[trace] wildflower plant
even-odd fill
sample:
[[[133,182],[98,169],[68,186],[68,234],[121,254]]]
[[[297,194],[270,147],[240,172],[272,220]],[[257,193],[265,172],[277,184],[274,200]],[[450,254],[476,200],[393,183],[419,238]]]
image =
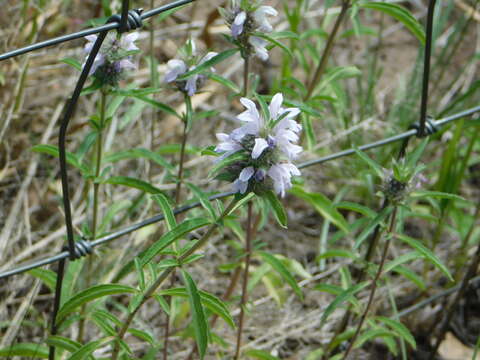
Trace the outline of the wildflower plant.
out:
[[[164,82],[174,84],[178,90],[186,94],[191,97],[204,85],[209,72],[215,72],[215,68],[211,67],[205,71],[197,74],[194,74],[186,79],[179,79],[180,76],[188,72],[193,70],[198,66],[212,59],[218,53],[214,52],[209,52],[202,57],[197,55],[195,42],[193,40],[189,40],[179,51],[179,59],[173,59],[168,61],[167,66],[167,71],[164,78]]]
[[[247,58],[253,54],[265,62],[269,56],[266,46],[269,44],[265,39],[265,33],[271,33],[273,28],[269,21],[268,17],[273,17],[278,15],[277,11],[271,6],[260,5],[260,2],[252,2],[244,0],[231,0],[230,7],[226,9],[220,8],[220,12],[231,30],[230,37],[230,41],[239,47],[243,58]]]
[[[120,80],[124,78],[126,73],[130,70],[136,69],[137,67],[133,59],[133,55],[139,53],[139,48],[134,44],[139,35],[137,31],[126,35],[120,35],[108,33],[98,53],[95,58],[89,73],[99,80],[102,85],[109,85],[113,87],[117,87]],[[83,49],[87,59],[98,36],[96,35],[90,35],[85,37],[88,42]],[[86,59],[83,65],[85,65]]]
[[[272,98],[270,105],[262,104],[262,113],[260,113],[252,100],[245,98],[240,99],[246,110],[237,116],[238,120],[245,124],[234,130],[230,134],[218,133],[217,137],[220,142],[214,150],[221,154],[219,161],[227,165],[217,178],[233,181],[233,190],[242,194],[251,191],[260,194],[272,189],[283,198],[285,191],[292,187],[291,177],[300,175],[300,171],[292,162],[302,151],[302,147],[296,144],[299,139],[299,133],[302,128],[294,119],[301,111],[297,108],[282,108],[283,96],[280,92]],[[264,102],[259,96],[259,101]]]

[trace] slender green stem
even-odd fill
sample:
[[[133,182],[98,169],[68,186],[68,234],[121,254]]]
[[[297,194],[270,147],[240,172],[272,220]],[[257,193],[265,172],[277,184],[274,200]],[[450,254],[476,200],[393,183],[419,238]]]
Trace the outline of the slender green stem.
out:
[[[136,314],[146,301],[156,292],[159,287],[168,277],[174,271],[175,267],[171,267],[164,270],[155,281],[145,292],[142,299],[129,315],[118,332],[118,338],[114,346],[112,353],[112,360],[116,360],[118,357],[120,349],[120,342],[124,337]],[[237,199],[233,199],[220,216],[215,223],[211,224],[203,236],[189,249],[180,256],[177,259],[180,264],[194,253],[205,245],[223,218],[229,214],[237,203]]]
[[[342,319],[340,323],[337,327],[334,334],[326,347],[322,360],[327,360],[332,355],[337,354],[336,350],[332,347],[335,341],[340,334],[344,332],[348,325],[351,317],[351,310],[350,306],[348,306]],[[377,225],[370,239],[368,248],[363,260],[364,264],[368,264],[372,259],[375,251],[378,245],[379,240],[381,235],[381,225]],[[364,280],[366,273],[367,266],[361,268],[359,272],[355,274],[354,283],[358,284]],[[382,206],[381,211],[382,211],[388,206],[389,202],[385,200]]]
[[[392,239],[392,235],[395,225],[397,211],[397,207],[395,207],[390,218],[390,225],[388,231],[388,237],[385,243],[379,267],[373,280],[371,289],[367,305],[357,326],[356,330],[342,359],[342,360],[346,360],[350,353],[353,348],[355,342],[359,335],[368,314],[376,292],[378,282],[382,274],[385,262],[388,254],[388,250]]]
[[[247,303],[248,297],[248,286],[249,268],[251,255],[252,245],[253,230],[252,221],[252,214],[253,204],[251,200],[248,204],[247,227],[246,243],[245,252],[245,266],[243,279],[241,300],[240,307],[239,324],[237,334],[236,350],[234,359],[238,360],[240,356],[241,342],[244,323],[245,312],[245,308]]]
[[[249,83],[249,57],[248,55],[243,58],[244,60],[244,67],[243,80],[244,84],[243,89],[243,96],[246,97],[247,97],[248,93]]]
[[[96,165],[95,168],[95,179],[93,185],[93,203],[92,226],[91,231],[93,240],[97,235],[97,231],[99,199],[99,182],[96,181],[100,175],[103,150],[103,129],[105,125],[106,102],[107,98],[107,92],[102,88],[100,100],[100,121],[97,140],[96,143],[96,150],[94,156]],[[83,316],[85,312],[85,306],[82,307],[80,312],[82,316],[79,322],[78,341],[83,342],[84,335],[85,321]],[[86,287],[88,288],[92,282],[93,257],[88,257],[87,262]]]
[[[331,33],[330,33],[324,50],[315,72],[308,86],[306,95],[303,100],[308,100],[311,96],[318,82],[321,78],[326,68],[327,64],[329,58],[335,42],[336,36],[345,17],[350,6],[350,0],[343,0],[341,10],[337,18]]]
[[[150,63],[150,86],[155,87],[157,86],[158,79],[156,77],[157,73],[155,70],[156,62],[154,50],[154,26],[152,22],[149,31],[149,41]],[[157,120],[157,112],[152,106],[152,113],[150,125],[150,151],[154,151],[154,144],[155,124]],[[151,183],[152,180],[152,164],[148,168],[148,178]],[[150,0],[150,8],[153,9],[155,4],[154,5],[154,0]],[[155,97],[155,94],[152,95]]]
[[[182,141],[180,154],[179,167],[177,177],[177,181],[175,197],[175,204],[178,205],[181,199],[181,190],[183,181],[183,177],[186,147],[189,127],[191,123],[193,114],[191,99],[187,94],[185,94],[186,114],[182,124],[184,125],[183,132]],[[167,313],[164,328],[164,337],[163,356],[163,360],[168,360],[168,348],[170,333],[170,318]],[[173,272],[170,285],[173,287],[175,280],[175,268]],[[171,297],[168,298],[169,305],[171,305]]]

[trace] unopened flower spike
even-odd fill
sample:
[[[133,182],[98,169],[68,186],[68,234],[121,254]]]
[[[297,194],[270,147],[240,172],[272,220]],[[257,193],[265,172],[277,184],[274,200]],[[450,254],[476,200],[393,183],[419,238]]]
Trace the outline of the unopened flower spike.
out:
[[[283,98],[282,93],[277,93],[272,99],[265,117],[259,113],[254,102],[246,98],[239,99],[246,110],[236,117],[243,125],[236,129],[230,134],[218,133],[217,137],[220,142],[214,151],[221,154],[218,161],[227,160],[231,157],[234,161],[227,161],[228,164],[218,178],[232,181],[234,190],[243,194],[250,190],[259,194],[272,189],[283,198],[285,191],[292,187],[291,176],[300,176],[300,171],[292,162],[303,151],[302,147],[296,144],[299,139],[299,134],[302,128],[294,119],[301,111],[297,108],[282,108]]]
[[[277,16],[277,12],[273,7],[269,6],[261,5],[247,1],[238,1],[232,0],[228,9],[220,9],[225,20],[230,27],[232,40],[239,46],[243,57],[247,57],[253,54],[258,57],[263,61],[267,60],[269,56],[266,47],[268,42],[259,36],[255,36],[256,33],[267,33],[272,32],[273,28],[269,21],[269,17]]]
[[[198,73],[191,76],[184,80],[177,80],[182,75],[193,70],[198,66],[213,58],[218,53],[214,52],[209,52],[201,58],[196,55],[196,48],[194,40],[190,40],[180,49],[179,54],[181,59],[172,59],[167,62],[167,71],[165,74],[164,81],[168,83],[174,83],[177,89],[185,93],[192,97],[204,84],[207,76],[206,72]],[[209,70],[211,72],[215,72],[215,70],[212,66]]]
[[[113,33],[108,33],[98,53],[88,74],[94,76],[101,81],[103,85],[118,86],[118,83],[123,77],[128,70],[134,70],[137,66],[134,64],[132,55],[138,52],[139,50],[135,43],[139,36],[138,32],[133,32],[119,37]],[[86,58],[82,67],[84,66],[89,55],[97,38],[97,35],[90,35],[85,37],[88,42],[83,49],[86,54]]]
[[[407,197],[410,192],[421,189],[428,181],[427,178],[421,173],[426,167],[420,163],[413,168],[408,165],[404,158],[399,161],[394,159],[393,162],[392,169],[383,169],[383,181],[381,190],[385,197],[391,201],[397,203],[402,201]]]

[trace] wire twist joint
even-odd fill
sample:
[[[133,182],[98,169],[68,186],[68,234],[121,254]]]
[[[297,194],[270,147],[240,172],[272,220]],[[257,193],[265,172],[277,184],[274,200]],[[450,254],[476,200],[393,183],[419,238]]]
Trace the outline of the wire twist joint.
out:
[[[128,32],[142,27],[143,25],[141,14],[143,11],[142,7],[139,9],[135,9],[129,10],[126,22],[125,27],[120,26],[117,30],[120,33],[124,32]],[[107,21],[107,23],[116,22],[120,24],[122,19],[121,14],[113,14]]]
[[[420,122],[416,122],[412,124],[409,128],[409,129],[413,129],[417,130],[416,136],[419,138],[423,138],[431,135],[435,133],[439,130],[438,126],[435,124],[435,120],[431,116],[427,116],[425,120],[425,124],[423,133],[419,130],[421,129]]]
[[[69,251],[69,255],[70,260],[76,260],[80,258],[88,255],[92,253],[93,251],[93,247],[91,242],[87,240],[83,239],[82,240],[76,241],[74,245],[74,248],[73,255],[70,251],[68,247],[65,247],[64,250]]]

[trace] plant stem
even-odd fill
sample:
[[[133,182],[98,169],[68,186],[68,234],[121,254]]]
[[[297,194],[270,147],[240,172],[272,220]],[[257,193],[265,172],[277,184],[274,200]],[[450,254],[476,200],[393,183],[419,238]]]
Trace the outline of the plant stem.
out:
[[[327,360],[331,354],[333,355],[337,353],[335,349],[331,349],[332,345],[340,334],[344,332],[348,325],[351,317],[351,309],[349,305],[340,323],[330,341],[326,347],[322,360]],[[381,226],[377,225],[375,228],[370,240],[368,248],[363,260],[364,263],[368,264],[372,259],[375,249],[377,248],[381,233]],[[359,283],[363,281],[365,277],[366,273],[366,266],[360,269],[356,276],[354,276],[354,283]],[[382,205],[381,212],[388,206],[388,202],[386,199]]]
[[[248,297],[248,285],[249,269],[251,253],[252,245],[253,226],[252,225],[252,212],[253,204],[251,200],[248,204],[247,227],[246,243],[245,252],[245,267],[243,279],[242,289],[242,293],[240,306],[239,325],[237,335],[236,350],[234,359],[238,360],[240,355],[242,333],[244,324],[245,307],[247,303]]]
[[[324,50],[321,58],[311,81],[308,86],[306,95],[303,100],[308,100],[311,96],[317,84],[324,72],[326,68],[327,62],[333,48],[334,42],[340,26],[344,19],[350,6],[350,0],[343,0],[341,10],[337,18],[331,33],[330,33]]]
[[[391,235],[394,229],[395,225],[397,210],[397,206],[393,210],[390,220],[390,225],[388,231],[388,237],[385,243],[380,264],[376,273],[375,277],[372,282],[372,286],[367,304],[367,305],[354,334],[344,355],[342,360],[346,360],[353,347],[356,340],[366,319],[367,316],[374,298],[377,287],[377,283],[382,275],[384,265],[387,257],[388,251],[391,241]]]
[[[183,175],[185,158],[185,153],[188,134],[188,128],[191,121],[192,115],[192,109],[191,98],[185,93],[186,113],[183,123],[184,124],[181,148],[179,164],[179,168],[177,176],[177,181],[175,197],[175,204],[178,205],[181,199],[181,191],[183,179]],[[163,356],[163,360],[168,360],[168,347],[170,332],[170,316],[166,313],[166,321],[164,327],[164,337]],[[170,287],[173,287],[175,280],[175,269],[173,269],[172,277],[171,278]],[[170,307],[171,305],[172,297],[168,297],[168,303]],[[178,222],[178,215],[177,220]]]
[[[170,274],[174,271],[175,267],[169,267],[163,271],[155,281],[145,292],[141,301],[132,311],[127,318],[118,332],[118,339],[115,343],[111,359],[115,360],[118,358],[120,347],[120,340],[123,340],[126,333],[136,314],[142,306],[157,290],[160,285],[167,279]],[[215,223],[211,224],[210,226],[203,236],[189,249],[180,256],[177,259],[180,264],[199,249],[204,246],[222,219],[229,214],[237,202],[237,200],[233,199],[220,216]]]
[[[243,97],[247,97],[248,93],[249,71],[249,56],[245,56],[244,59],[244,69],[243,80],[244,84],[243,91]]]
[[[480,243],[477,246],[476,252],[462,280],[460,288],[456,294],[454,299],[450,305],[443,319],[440,323],[440,329],[434,345],[429,357],[429,360],[434,360],[435,356],[448,328],[450,322],[456,308],[459,302],[462,298],[468,286],[470,280],[476,273],[478,266],[480,262]],[[475,221],[478,217],[480,210],[480,201],[477,203],[474,220],[467,234],[466,239],[466,243],[473,232],[475,225]]]
[[[92,235],[92,239],[95,239],[97,235],[99,196],[99,184],[97,180],[100,175],[103,150],[103,128],[105,124],[106,101],[107,93],[104,89],[101,90],[100,105],[100,122],[96,144],[96,149],[95,156],[96,160],[95,171],[95,177],[93,185],[93,203],[92,226],[91,231]],[[82,306],[80,313],[81,313],[81,318],[79,321],[78,341],[83,342],[84,335],[85,321],[83,316],[85,312],[85,306]],[[86,289],[92,284],[92,278],[93,258],[88,256],[87,262]]]

